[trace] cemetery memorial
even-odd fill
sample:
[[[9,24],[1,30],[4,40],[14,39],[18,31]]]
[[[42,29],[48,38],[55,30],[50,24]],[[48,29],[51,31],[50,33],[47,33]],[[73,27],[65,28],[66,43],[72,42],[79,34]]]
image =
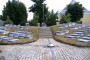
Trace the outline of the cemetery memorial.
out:
[[[33,27],[29,26],[31,27],[27,26],[23,26],[17,25],[8,24],[4,26],[0,26],[0,44],[20,44],[33,42],[37,40],[38,38],[38,27]]]
[[[69,33],[69,31],[67,30],[61,30],[63,31],[58,31],[57,30],[56,35],[63,35],[67,33]]]
[[[59,28],[66,28],[76,25],[76,23],[65,23],[67,24],[63,24],[59,26],[57,27]]]
[[[4,27],[0,27],[0,34],[8,34],[10,32]]]
[[[90,43],[90,37],[86,36],[87,37],[83,37],[80,39],[78,39],[78,42],[89,43]]]
[[[0,36],[0,42],[16,42],[18,40],[20,39],[15,39],[11,37],[5,36]]]
[[[10,32],[8,35],[15,38],[25,38],[32,39],[33,38],[31,34],[31,32],[19,31],[13,31],[15,32]]]
[[[73,23],[68,23],[64,24],[66,23],[62,24],[58,25],[60,26],[56,25],[51,27],[51,29],[54,35],[54,39],[61,42],[72,45],[79,46],[90,46],[90,23],[81,24]]]

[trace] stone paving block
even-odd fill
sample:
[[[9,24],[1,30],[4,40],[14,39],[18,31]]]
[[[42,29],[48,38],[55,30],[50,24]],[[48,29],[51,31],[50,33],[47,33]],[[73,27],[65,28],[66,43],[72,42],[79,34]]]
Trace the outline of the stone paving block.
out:
[[[43,46],[47,46],[48,42],[49,44],[48,39],[39,39],[38,41],[31,43],[20,45],[0,45],[0,50],[2,50],[2,53],[1,51],[0,56],[6,57],[2,59],[9,60],[54,60],[52,59],[52,55],[50,49],[51,48],[46,47]],[[50,42],[54,44],[55,46],[57,46],[52,48],[53,49],[56,60],[90,60],[90,48],[89,47],[87,48],[81,48],[68,45],[60,43],[55,41],[54,39],[50,38]]]

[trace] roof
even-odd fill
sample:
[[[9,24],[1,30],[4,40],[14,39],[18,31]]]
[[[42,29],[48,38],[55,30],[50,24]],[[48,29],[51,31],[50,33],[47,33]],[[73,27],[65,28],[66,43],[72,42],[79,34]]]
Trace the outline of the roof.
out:
[[[68,4],[72,4],[77,3],[75,2],[77,1],[73,0]]]
[[[65,7],[60,13],[60,14],[64,14],[67,9],[67,7]],[[85,8],[84,13],[85,14],[90,14],[90,11],[89,10]],[[77,1],[73,0],[68,4],[72,4],[77,3],[75,2]]]
[[[85,8],[84,13],[85,14],[90,14],[90,11],[89,10]]]

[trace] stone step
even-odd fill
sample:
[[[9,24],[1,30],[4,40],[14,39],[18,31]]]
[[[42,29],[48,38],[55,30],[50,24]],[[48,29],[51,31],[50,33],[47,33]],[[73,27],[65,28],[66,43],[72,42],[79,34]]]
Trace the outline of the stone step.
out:
[[[39,32],[39,37],[42,38],[52,38],[53,37],[50,27],[40,27]]]
[[[41,33],[38,35],[54,35],[52,34],[51,34]]]
[[[40,28],[40,30],[52,30],[50,28],[46,29],[48,28]]]
[[[42,29],[51,29],[49,28],[39,28]]]
[[[38,32],[51,32],[51,29],[50,31],[43,30],[41,31]]]
[[[51,28],[49,27],[39,27],[42,28]]]
[[[38,35],[41,36],[54,36],[52,35]]]
[[[39,37],[52,37],[54,35],[39,35]]]
[[[41,38],[52,38],[54,36],[38,36]]]
[[[54,36],[51,34],[41,34],[43,35],[38,35],[41,36]]]
[[[39,36],[52,36],[52,34],[39,34]]]
[[[38,36],[41,37],[54,37],[52,36]]]
[[[52,30],[41,29],[43,30],[38,30],[41,31],[50,31]]]
[[[39,33],[53,33],[50,31],[39,31]]]
[[[50,31],[39,31],[39,33],[53,33]]]
[[[38,33],[43,34],[52,34],[52,32],[48,32],[44,31],[43,33],[43,31]]]

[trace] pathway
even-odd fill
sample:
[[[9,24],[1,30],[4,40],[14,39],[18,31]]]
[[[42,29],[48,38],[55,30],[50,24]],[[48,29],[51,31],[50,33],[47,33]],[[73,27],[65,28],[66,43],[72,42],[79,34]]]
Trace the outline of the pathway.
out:
[[[0,49],[2,50],[2,53],[0,53],[0,60],[90,60],[90,48],[85,47],[87,48],[81,48],[68,45],[57,42],[53,39],[51,37],[53,36],[48,34],[51,34],[50,29],[49,27],[43,27],[45,28],[40,28],[40,34],[41,32],[43,33],[39,35],[40,37],[41,38],[37,41],[32,43],[20,45],[9,45],[3,46],[5,45],[0,45]],[[48,44],[50,43],[52,43],[56,46],[52,48],[48,48],[47,45]],[[47,36],[48,35],[50,36]],[[4,57],[6,58],[3,58]],[[1,59],[2,58],[4,59]]]

